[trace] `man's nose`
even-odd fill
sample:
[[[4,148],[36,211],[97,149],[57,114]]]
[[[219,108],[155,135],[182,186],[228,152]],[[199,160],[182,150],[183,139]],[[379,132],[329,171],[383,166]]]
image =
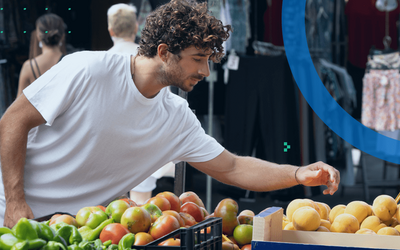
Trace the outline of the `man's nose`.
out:
[[[198,73],[205,77],[208,77],[210,74],[209,63],[207,62],[199,69]]]

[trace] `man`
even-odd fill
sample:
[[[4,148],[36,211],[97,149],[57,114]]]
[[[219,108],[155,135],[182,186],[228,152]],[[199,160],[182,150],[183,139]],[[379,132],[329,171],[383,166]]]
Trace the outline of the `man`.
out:
[[[206,4],[189,3],[181,0],[173,0],[161,6],[147,18],[137,57],[100,52],[79,52],[65,57],[62,61],[25,89],[23,94],[11,105],[0,121],[0,148],[3,185],[0,189],[0,215],[4,217],[4,226],[11,227],[22,217],[33,218],[59,211],[76,213],[81,207],[107,203],[113,197],[125,193],[169,161],[175,162],[186,161],[199,170],[224,183],[255,191],[267,191],[286,188],[300,184],[310,186],[327,185],[324,194],[334,194],[340,181],[339,172],[331,166],[320,162],[303,167],[276,164],[249,157],[240,157],[229,152],[205,133],[186,101],[168,90],[167,86],[176,86],[188,92],[204,77],[209,75],[208,60],[219,61],[223,56],[222,44],[229,36],[230,28],[208,14]]]
[[[113,42],[113,47],[108,51],[115,53],[133,53],[136,55],[139,45],[135,43],[136,35],[138,31],[138,25],[136,15],[136,6],[120,3],[111,6],[107,11],[108,29],[111,38]]]
[[[111,53],[123,53],[136,56],[139,45],[134,42],[138,31],[138,25],[136,17],[136,8],[135,6],[122,3],[118,3],[110,7],[107,12],[108,30],[114,45],[108,51]],[[135,187],[129,192],[130,198],[138,204],[144,204],[150,197],[151,199],[152,192],[156,187],[157,178],[158,179],[163,176],[164,173],[168,172],[173,172],[175,165],[171,162],[169,162]]]

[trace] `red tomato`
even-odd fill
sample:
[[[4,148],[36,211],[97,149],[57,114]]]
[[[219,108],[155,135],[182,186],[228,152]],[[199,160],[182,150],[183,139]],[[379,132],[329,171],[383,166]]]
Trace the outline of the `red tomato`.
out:
[[[170,238],[158,244],[160,246],[180,246],[180,239]]]
[[[70,225],[72,225],[76,227],[78,227],[78,225],[76,219],[72,216],[65,214],[56,214],[51,217],[49,225],[58,224],[56,223],[64,222]]]
[[[247,244],[243,246],[242,246],[241,250],[251,250],[251,244]]]
[[[181,216],[185,223],[186,224],[184,225],[189,227],[194,225],[197,224],[196,220],[194,219],[192,215],[189,214],[184,212],[180,212],[179,215]]]
[[[173,210],[166,210],[162,212],[162,215],[164,215],[168,214],[174,216],[178,221],[181,227],[184,227],[185,226],[185,222],[181,216],[180,217],[179,213]]]
[[[130,232],[127,228],[118,223],[112,223],[106,226],[105,226],[101,232],[99,237],[100,239],[103,243],[109,240],[112,240],[112,244],[118,244],[120,240],[122,237]]]
[[[151,236],[155,239],[157,239],[171,232],[180,228],[180,225],[178,221],[174,216],[170,215],[163,215],[157,219],[150,228],[149,232]]]
[[[201,206],[199,206],[193,202],[189,202],[191,201],[184,203],[181,207],[180,211],[192,215],[196,222],[200,222],[204,220],[204,213],[200,207]]]
[[[224,198],[226,199],[221,200],[218,204],[214,211],[214,213],[215,217],[219,217],[222,218],[222,226],[223,234],[228,235],[228,236],[233,235],[233,231],[235,227],[239,225],[239,222],[237,217],[238,209],[238,205],[236,201],[232,199],[228,198]]]
[[[121,224],[128,229],[131,233],[135,234],[139,232],[147,232],[150,227],[151,223],[151,216],[150,214],[145,208],[141,207],[131,207],[127,209],[126,209],[121,218]]]
[[[183,204],[190,201],[190,202],[194,202],[196,204],[201,207],[205,207],[202,201],[197,194],[191,191],[187,191],[187,192],[182,193],[179,197],[180,200],[182,204]]]
[[[206,233],[209,234],[211,233],[211,227],[207,227],[206,229]],[[203,230],[202,228],[201,233],[204,234],[204,229]]]
[[[101,205],[97,205],[97,207],[98,207],[105,212],[106,209],[107,208]]]
[[[145,232],[139,232],[135,234],[135,238],[134,245],[138,246],[145,245],[146,245],[154,240],[152,236],[149,234]]]
[[[131,207],[136,207],[137,205],[134,201],[128,198],[122,198],[124,199],[119,199],[124,201],[127,202],[130,206]]]
[[[50,224],[48,225],[50,225],[54,224],[56,219],[62,215],[63,214],[54,214],[50,219]]]
[[[171,209],[171,205],[169,201],[165,198],[161,196],[155,196],[151,198],[145,203],[150,203],[156,205],[162,211],[169,210]]]
[[[180,212],[180,208],[182,204],[178,196],[177,197],[174,193],[167,191],[159,193],[155,196],[158,196],[166,198],[170,203],[171,207],[171,208],[169,209],[174,210],[179,213]]]

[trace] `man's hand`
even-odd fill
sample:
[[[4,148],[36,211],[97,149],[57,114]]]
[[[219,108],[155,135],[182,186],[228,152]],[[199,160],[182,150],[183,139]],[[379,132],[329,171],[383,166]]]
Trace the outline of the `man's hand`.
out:
[[[7,203],[4,218],[4,226],[10,228],[11,228],[17,223],[20,218],[24,217],[29,219],[33,219],[35,217],[34,216],[31,209],[28,204],[24,201],[19,201],[21,202],[11,202]]]
[[[337,191],[340,180],[340,174],[338,170],[329,165],[322,162],[316,162],[318,163],[311,164],[307,166],[299,168],[296,174],[296,178],[299,183],[306,186],[315,186],[326,185],[328,188],[323,191],[323,194],[329,194],[333,195]]]

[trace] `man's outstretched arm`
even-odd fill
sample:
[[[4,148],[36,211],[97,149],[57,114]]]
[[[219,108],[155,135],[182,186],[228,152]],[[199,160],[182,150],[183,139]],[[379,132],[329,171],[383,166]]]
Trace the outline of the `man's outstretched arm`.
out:
[[[281,165],[251,157],[243,157],[234,155],[225,149],[219,156],[207,162],[195,163],[189,163],[194,167],[201,171],[226,184],[236,186],[248,190],[263,192],[287,188],[300,184],[307,186],[317,186],[324,185],[328,187],[323,193],[332,195],[337,191],[340,180],[340,175],[339,171],[329,165],[322,162],[318,162],[307,166],[301,167],[283,164]]]
[[[0,121],[0,153],[2,177],[4,186],[6,204],[6,208],[4,216],[4,226],[10,227],[14,226],[21,217],[33,218],[33,214],[30,208],[25,201],[24,186],[24,169],[26,153],[27,139],[29,130],[41,124],[45,123],[44,119],[41,115],[26,98],[23,93],[7,110]]]

